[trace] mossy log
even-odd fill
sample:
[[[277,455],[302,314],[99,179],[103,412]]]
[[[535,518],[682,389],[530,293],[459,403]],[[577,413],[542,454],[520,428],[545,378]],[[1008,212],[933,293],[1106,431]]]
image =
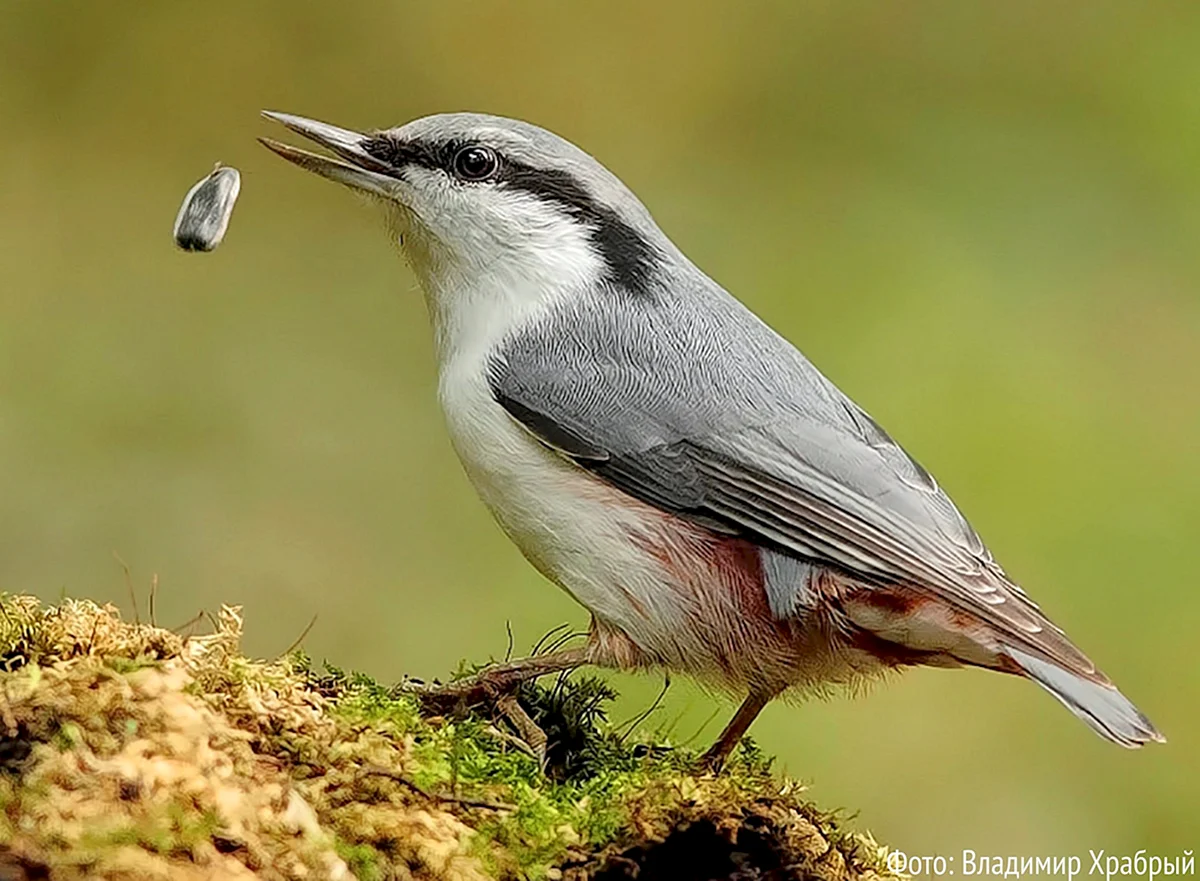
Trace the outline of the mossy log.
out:
[[[886,849],[803,800],[800,786],[776,776],[751,744],[740,750],[722,775],[702,773],[689,750],[614,730],[603,713],[612,693],[600,679],[576,676],[522,689],[520,702],[550,737],[551,749],[544,769],[502,720],[483,712],[428,718],[412,693],[331,668],[316,672],[300,652],[272,661],[248,660],[238,649],[243,624],[238,608],[224,607],[203,636],[123,621],[115,608],[77,599],[46,607],[30,596],[0,598],[0,879],[583,879],[870,879],[886,877]]]

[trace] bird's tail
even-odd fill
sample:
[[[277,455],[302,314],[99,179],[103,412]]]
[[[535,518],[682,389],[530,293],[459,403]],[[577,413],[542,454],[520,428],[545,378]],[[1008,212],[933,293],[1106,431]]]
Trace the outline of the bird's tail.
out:
[[[1127,748],[1137,748],[1148,742],[1165,742],[1165,738],[1141,712],[1111,684],[1105,681],[1094,681],[1010,646],[1004,646],[1003,651],[1025,674],[1044,688],[1102,737]]]

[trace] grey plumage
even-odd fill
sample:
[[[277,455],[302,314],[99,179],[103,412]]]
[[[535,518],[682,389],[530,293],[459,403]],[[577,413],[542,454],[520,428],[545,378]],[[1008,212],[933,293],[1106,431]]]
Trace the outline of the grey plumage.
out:
[[[662,266],[652,302],[636,301],[611,309],[602,297],[578,298],[520,330],[499,347],[491,363],[491,381],[498,400],[534,432],[591,471],[646,502],[723,527],[799,557],[828,564],[870,582],[934,587],[951,604],[982,617],[1010,642],[1089,673],[1093,670],[1005,577],[965,519],[927,473],[792,346],[691,265]]]
[[[660,265],[650,298],[608,307],[620,290],[574,300],[509,337],[491,359],[489,377],[497,400],[528,429],[578,464],[642,501],[762,544],[766,591],[772,612],[783,619],[807,607],[812,566],[823,563],[869,584],[912,586],[933,591],[947,604],[984,622],[991,634],[991,649],[1008,657],[1101,735],[1128,747],[1162,736],[1003,572],[970,525],[930,475],[797,350],[690,264]]]
[[[1098,734],[1123,746],[1136,747],[1146,742],[1163,739],[1148,718],[1117,690],[1110,685],[1095,682],[1075,675],[1055,665],[1008,646],[1007,651],[1026,673]]]

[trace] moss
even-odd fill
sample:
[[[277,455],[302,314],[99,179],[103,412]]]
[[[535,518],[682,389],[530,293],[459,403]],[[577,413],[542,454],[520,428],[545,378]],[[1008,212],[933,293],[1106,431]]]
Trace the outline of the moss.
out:
[[[376,849],[367,844],[353,844],[341,841],[335,841],[335,848],[338,855],[344,860],[353,876],[360,881],[381,881],[384,877],[384,871],[381,867],[381,855]]]
[[[545,769],[503,721],[483,712],[427,717],[412,694],[330,666],[318,670],[300,652],[276,661],[249,660],[238,651],[242,622],[237,608],[222,608],[211,633],[185,638],[166,630],[121,621],[115,609],[73,599],[45,608],[29,597],[0,598],[0,834],[0,866],[27,865],[51,878],[147,878],[570,879],[755,877],[849,879],[883,875],[884,849],[803,801],[800,787],[771,773],[769,760],[748,740],[720,776],[701,773],[690,750],[633,732],[618,732],[605,716],[614,694],[603,680],[581,675],[521,687],[519,702],[551,739]]]

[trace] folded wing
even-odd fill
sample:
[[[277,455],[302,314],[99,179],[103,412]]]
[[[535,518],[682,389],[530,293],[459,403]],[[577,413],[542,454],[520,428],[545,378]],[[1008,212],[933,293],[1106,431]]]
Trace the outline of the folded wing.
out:
[[[579,307],[511,340],[492,362],[490,376],[494,397],[513,417],[546,444],[637,499],[793,556],[827,565],[869,585],[913,587],[978,620],[999,646],[1012,646],[1100,683],[1104,677],[1005,575],[945,493],[868,415],[841,393],[794,348],[733,300],[709,294],[696,297],[668,328],[653,325],[662,315],[643,303],[607,311]]]

